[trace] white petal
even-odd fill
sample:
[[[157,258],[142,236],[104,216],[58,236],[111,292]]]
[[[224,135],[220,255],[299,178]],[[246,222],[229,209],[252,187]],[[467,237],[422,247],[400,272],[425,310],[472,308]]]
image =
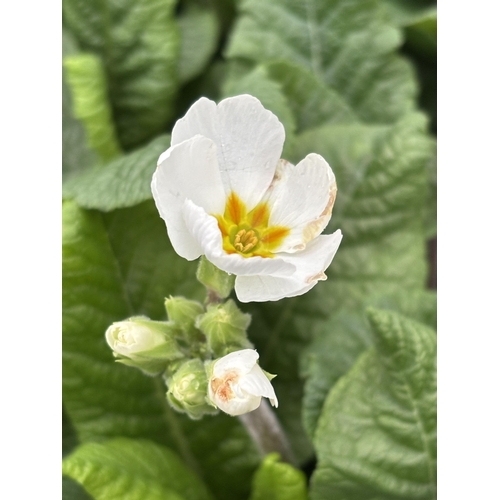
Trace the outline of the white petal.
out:
[[[335,177],[328,163],[319,154],[310,154],[295,166],[288,162],[281,160],[277,168],[276,173],[267,196],[271,208],[270,225],[284,226],[291,228],[291,233],[276,251],[292,252],[304,249],[306,244],[322,232],[330,219],[336,192],[336,184]]]
[[[170,148],[160,156],[157,168],[153,176],[151,188],[155,202],[161,217],[165,220],[169,237],[176,252],[183,257],[189,260],[197,259],[203,251],[186,226],[182,213],[182,208],[185,200],[190,199],[207,212],[216,213],[223,211],[225,203],[225,195],[221,180],[216,157],[216,146],[211,140],[201,136],[196,136],[191,139]]]
[[[277,398],[274,389],[271,383],[258,364],[255,364],[250,372],[240,379],[239,385],[246,392],[255,396],[263,396],[269,399],[274,407],[278,407]]]
[[[324,272],[331,262],[342,240],[342,231],[338,230],[331,235],[322,235],[311,241],[303,251],[291,254],[280,255],[284,260],[294,264],[297,270],[293,276],[286,277],[266,276],[237,276],[235,284],[235,291],[238,298],[241,302],[250,302],[273,301],[288,297],[301,295],[311,289],[320,280],[326,280]]]
[[[172,133],[172,146],[197,134],[201,134],[213,140],[217,146],[217,155],[223,183],[227,194],[234,191],[247,206],[248,210],[253,209],[260,200],[272,181],[276,167],[281,154],[285,136],[284,128],[275,115],[264,108],[258,99],[248,95],[242,95],[222,100],[217,107],[213,102],[203,98],[193,104],[184,117],[176,123]]]
[[[244,414],[252,411],[256,409],[260,406],[261,402],[261,396],[248,396],[248,395],[244,398],[239,398],[237,397],[228,401],[226,401],[216,398],[214,402],[221,410],[228,414],[232,416],[236,416]]]
[[[183,118],[177,121],[172,131],[171,145],[174,146],[199,134],[204,136],[213,140],[217,137],[216,126],[217,118],[216,103],[204,97],[202,97],[192,105]]]
[[[256,364],[259,357],[258,351],[251,349],[243,349],[228,354],[220,359],[214,364],[213,371],[213,376],[219,378],[226,372],[236,369],[243,374],[249,373]]]
[[[217,221],[214,217],[207,214],[202,208],[197,206],[189,200],[186,200],[183,207],[183,211],[185,223],[202,252],[214,265],[228,273],[242,276],[261,274],[281,276],[289,276],[295,272],[295,266],[281,258],[265,258],[257,256],[246,258],[237,253],[233,254],[227,254],[222,247],[222,236]]]

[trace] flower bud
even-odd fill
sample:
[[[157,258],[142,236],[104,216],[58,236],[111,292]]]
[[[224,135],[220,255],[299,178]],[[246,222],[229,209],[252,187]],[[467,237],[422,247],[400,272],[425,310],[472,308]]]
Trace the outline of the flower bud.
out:
[[[209,305],[207,312],[197,318],[196,325],[206,336],[209,348],[216,357],[221,357],[233,351],[253,347],[247,338],[246,331],[250,323],[251,318],[249,314],[243,313],[232,300],[228,300],[225,304]]]
[[[196,317],[202,314],[204,311],[203,305],[196,301],[186,299],[183,297],[171,297],[165,299],[165,305],[169,320],[173,322],[184,332],[189,336],[201,336],[199,332],[196,331],[195,324]]]
[[[145,373],[149,375],[156,375],[164,371],[169,362],[184,357],[184,353],[180,349],[175,340],[175,327],[170,323],[153,321],[143,317],[132,317],[127,320],[113,323],[107,330],[105,335],[106,340],[118,362],[141,369]]]
[[[204,415],[218,413],[207,401],[208,379],[203,362],[199,359],[193,359],[184,362],[169,380],[169,388],[167,394],[167,398],[173,408],[179,411],[187,413],[192,419],[199,419]]]
[[[241,415],[257,409],[260,405],[262,397],[267,397],[272,405],[277,407],[278,403],[276,395],[270,381],[273,377],[266,374],[257,363],[260,354],[250,348],[230,353],[214,362],[209,371],[209,384],[208,389],[209,399],[219,408],[226,413],[233,416]]]

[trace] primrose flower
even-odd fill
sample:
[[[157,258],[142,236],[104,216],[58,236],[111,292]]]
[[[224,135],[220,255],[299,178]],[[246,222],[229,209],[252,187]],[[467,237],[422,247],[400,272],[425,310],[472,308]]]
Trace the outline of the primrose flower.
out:
[[[227,414],[234,416],[241,415],[257,409],[260,405],[262,397],[268,398],[273,406],[278,407],[278,400],[268,377],[257,363],[259,356],[256,350],[248,349],[233,352],[217,360],[213,365],[208,386],[209,400]]]
[[[221,270],[236,275],[235,286],[236,295],[241,302],[277,300],[304,294],[320,280],[326,280],[324,272],[331,262],[343,238],[340,229],[330,235],[320,235],[329,221],[337,190],[335,177],[328,163],[318,154],[310,154],[295,166],[280,158],[285,138],[284,128],[275,115],[264,108],[258,99],[247,94],[222,100],[218,105],[205,98],[200,98],[174,126],[170,148],[161,155],[152,182],[152,192],[159,212],[166,224],[169,236],[176,253],[190,261],[202,255]]]

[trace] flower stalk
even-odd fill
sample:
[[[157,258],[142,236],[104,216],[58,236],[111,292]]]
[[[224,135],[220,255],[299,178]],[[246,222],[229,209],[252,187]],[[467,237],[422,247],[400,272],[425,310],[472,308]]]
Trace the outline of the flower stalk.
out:
[[[258,449],[263,456],[273,452],[278,452],[282,460],[291,464],[297,466],[296,460],[288,440],[282,428],[280,423],[267,400],[263,399],[259,407],[255,410],[249,413],[243,414],[238,417],[255,443]]]

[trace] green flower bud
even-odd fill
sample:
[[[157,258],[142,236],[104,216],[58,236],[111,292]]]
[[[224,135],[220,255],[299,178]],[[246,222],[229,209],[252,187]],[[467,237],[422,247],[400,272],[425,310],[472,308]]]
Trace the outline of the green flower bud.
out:
[[[201,315],[204,311],[203,305],[196,301],[186,299],[183,297],[171,297],[165,299],[165,305],[169,319],[177,325],[184,332],[190,336],[195,336],[199,335],[195,327],[195,321],[197,316]]]
[[[205,334],[209,348],[216,357],[221,357],[233,351],[238,350],[245,349],[253,347],[247,338],[246,331],[250,323],[251,316],[240,311],[234,301],[230,300],[223,304],[213,305],[209,305],[206,313],[198,317],[195,325]]]
[[[172,323],[152,321],[145,317],[132,317],[127,320],[113,323],[107,330],[105,335],[106,340],[118,362],[141,369],[145,373],[149,375],[156,375],[165,370],[169,362],[184,357],[184,353],[180,349],[175,339],[176,330]]]
[[[169,381],[169,388],[167,394],[167,398],[173,408],[178,411],[186,413],[193,419],[199,419],[206,414],[215,414],[218,410],[208,403],[207,399],[208,393],[208,379],[203,362],[199,359],[193,359],[183,363],[173,375]]]
[[[199,263],[196,276],[198,280],[221,299],[228,297],[234,287],[235,279],[235,275],[228,274],[227,272],[221,270],[207,260],[205,256],[202,256]]]

